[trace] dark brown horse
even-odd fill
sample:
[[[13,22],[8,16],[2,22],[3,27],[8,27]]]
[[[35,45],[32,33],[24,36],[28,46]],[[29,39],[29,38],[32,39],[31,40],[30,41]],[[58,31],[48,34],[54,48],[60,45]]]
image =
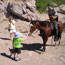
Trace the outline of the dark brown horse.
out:
[[[42,37],[44,44],[43,42],[43,47],[42,51],[45,51],[46,47],[46,43],[48,39],[48,37],[53,36],[55,36],[56,32],[55,34],[55,29],[52,23],[53,29],[51,27],[50,23],[47,21],[31,21],[30,24],[31,28],[30,26],[29,36],[30,35],[37,29],[41,30],[40,31],[40,36]],[[61,36],[63,29],[63,25],[59,20],[58,25],[58,40],[62,39],[61,38]]]

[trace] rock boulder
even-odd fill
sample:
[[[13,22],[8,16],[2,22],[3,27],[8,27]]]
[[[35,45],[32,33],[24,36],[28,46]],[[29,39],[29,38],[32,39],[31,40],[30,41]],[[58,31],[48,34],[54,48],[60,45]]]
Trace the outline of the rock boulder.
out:
[[[9,12],[10,12],[15,15],[21,18],[22,19],[30,20],[32,17],[32,20],[36,20],[39,19],[36,13],[35,14],[36,11],[35,0],[33,0],[29,2],[29,0],[25,1],[21,1],[21,4],[13,3],[8,3],[8,8],[7,8]],[[33,3],[34,1],[34,5]]]

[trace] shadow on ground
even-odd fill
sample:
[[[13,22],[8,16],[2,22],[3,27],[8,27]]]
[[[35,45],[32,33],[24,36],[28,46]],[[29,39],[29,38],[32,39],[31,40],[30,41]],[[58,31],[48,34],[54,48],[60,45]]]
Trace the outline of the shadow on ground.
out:
[[[42,52],[41,46],[42,48],[44,45],[40,43],[36,43],[28,44],[22,43],[23,48],[22,46],[21,50],[25,50],[37,52],[38,54],[38,52]],[[50,45],[46,44],[46,46],[56,46],[54,45]]]
[[[0,55],[4,56],[5,57],[13,60],[13,58],[9,55],[8,55],[5,53],[0,53]]]
[[[43,44],[39,43],[35,43],[29,44],[22,43],[23,48],[22,46],[21,49],[22,50],[33,51],[38,53],[41,52],[42,52],[41,46],[42,48]],[[9,50],[11,54],[10,54],[11,56],[14,52],[14,49],[10,49],[9,47]],[[56,46],[54,45],[50,45],[46,44],[46,46]]]
[[[10,40],[12,39],[6,38],[4,38],[0,37],[0,39],[5,40]]]
[[[24,50],[33,51],[39,54],[41,54],[42,50],[41,47],[44,45],[40,43],[36,43],[28,44],[22,43],[23,48],[22,46],[21,50]],[[7,58],[14,60],[11,56],[12,56],[13,53],[14,55],[14,49],[10,49],[9,47],[10,55],[8,55],[5,53],[0,53],[0,55],[1,55]],[[46,46],[54,46],[56,45],[46,44]]]

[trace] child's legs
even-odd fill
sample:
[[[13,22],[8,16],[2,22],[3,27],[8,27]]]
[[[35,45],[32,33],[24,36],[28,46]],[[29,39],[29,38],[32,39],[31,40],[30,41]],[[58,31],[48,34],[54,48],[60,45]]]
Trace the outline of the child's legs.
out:
[[[19,48],[15,48],[15,50],[14,57],[18,58],[20,53],[21,53],[21,49]]]
[[[14,58],[18,58],[18,53],[14,53]]]
[[[13,33],[11,28],[10,33],[10,38],[12,38]]]
[[[13,35],[12,37],[13,33],[10,33],[10,38],[12,41],[13,37]]]
[[[12,32],[13,32],[13,38],[15,35],[16,30],[14,28]]]
[[[10,31],[10,38],[12,39],[15,35],[16,30],[12,29]]]

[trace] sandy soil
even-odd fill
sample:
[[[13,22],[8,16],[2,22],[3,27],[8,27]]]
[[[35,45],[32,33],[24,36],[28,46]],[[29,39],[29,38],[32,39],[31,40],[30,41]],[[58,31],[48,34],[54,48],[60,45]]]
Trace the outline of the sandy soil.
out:
[[[11,59],[13,58],[11,57],[10,56],[11,49],[10,51],[9,48],[12,49],[12,41],[10,40],[9,33],[6,29],[8,27],[8,23],[9,22],[5,21],[1,23],[0,24],[0,65],[65,65],[65,33],[64,31],[62,35],[61,44],[58,46],[54,46],[54,42],[51,37],[49,38],[47,44],[46,48],[46,52],[45,52],[41,54],[38,53],[42,51],[38,50],[40,49],[43,43],[42,39],[39,35],[38,37],[39,30],[38,33],[36,31],[33,33],[34,37],[28,37],[24,42],[23,40],[21,53],[20,57],[22,58],[22,60],[17,62]],[[29,23],[24,21],[20,21],[22,22],[16,22],[16,28],[18,32],[21,28],[22,32],[26,32],[22,34],[24,34],[27,35],[29,30]],[[63,20],[62,18],[61,20]],[[52,39],[52,43],[51,41]],[[61,17],[61,14],[60,15]]]

